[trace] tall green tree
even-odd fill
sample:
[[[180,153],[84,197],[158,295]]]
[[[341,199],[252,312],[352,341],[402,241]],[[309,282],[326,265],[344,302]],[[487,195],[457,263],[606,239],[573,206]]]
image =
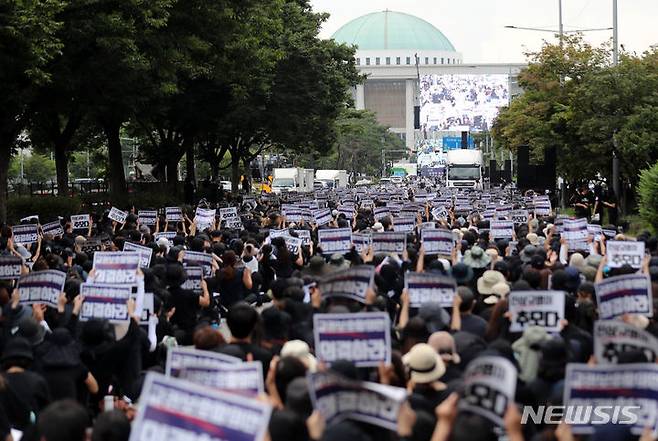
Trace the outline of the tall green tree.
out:
[[[17,139],[28,123],[29,105],[33,98],[39,85],[47,83],[50,79],[46,66],[51,59],[61,50],[61,43],[55,35],[60,25],[56,18],[64,4],[58,0],[17,1],[7,0],[0,0],[0,218],[0,222],[5,222],[7,217],[7,184],[9,161],[14,152]]]

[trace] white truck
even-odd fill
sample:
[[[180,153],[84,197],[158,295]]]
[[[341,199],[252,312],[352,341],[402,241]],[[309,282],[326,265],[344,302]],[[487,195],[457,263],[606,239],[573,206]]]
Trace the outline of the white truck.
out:
[[[308,192],[313,190],[314,171],[312,169],[294,168],[275,168],[273,171],[272,191],[277,194],[285,191]]]
[[[447,187],[454,187],[482,189],[483,185],[483,156],[481,150],[465,149],[459,149],[457,150],[451,150],[447,152],[446,171]]]
[[[318,183],[322,184],[322,188],[330,189],[335,188],[344,188],[348,186],[349,181],[348,174],[346,170],[317,170],[315,173],[316,188]]]

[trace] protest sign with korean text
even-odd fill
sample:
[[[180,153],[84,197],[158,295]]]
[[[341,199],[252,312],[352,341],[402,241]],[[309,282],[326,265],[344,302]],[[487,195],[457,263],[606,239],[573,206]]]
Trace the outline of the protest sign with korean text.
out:
[[[214,366],[197,366],[191,365],[183,368],[177,378],[193,382],[194,383],[216,389],[255,396],[264,393],[263,369],[261,361],[251,361],[253,362],[231,363],[218,364]]]
[[[50,235],[54,237],[60,236],[64,234],[64,230],[59,220],[57,221],[49,222],[49,223],[42,225],[42,231],[44,235]]]
[[[90,214],[81,214],[79,215],[71,215],[71,225],[74,230],[87,230],[91,223]]]
[[[516,225],[523,224],[527,223],[529,218],[529,214],[528,210],[520,209],[518,210],[513,210],[509,213],[509,217],[512,222]]]
[[[193,366],[202,367],[207,367],[212,368],[227,364],[241,363],[243,361],[236,357],[212,351],[200,350],[192,348],[177,346],[168,349],[165,367],[165,374],[168,376],[178,377],[183,369]]]
[[[135,252],[94,252],[93,265],[94,272],[93,281],[99,283],[131,284],[136,282],[137,276],[137,272],[140,262],[140,255]]]
[[[447,229],[423,229],[421,232],[421,241],[426,255],[435,255],[450,256],[454,247],[455,242],[454,240],[452,231]]]
[[[653,310],[651,283],[649,276],[644,274],[628,274],[607,278],[595,284],[597,301],[600,319],[609,319],[619,317],[626,313],[644,315],[651,318]]]
[[[164,232],[159,232],[154,234],[154,240],[157,242],[161,237],[165,238],[168,242],[169,247],[173,246],[173,238],[176,237],[177,233],[173,231],[168,231]]]
[[[492,220],[490,223],[490,228],[489,235],[491,240],[502,239],[512,239],[514,234],[514,221]]]
[[[411,308],[418,308],[424,303],[437,303],[443,307],[451,307],[456,290],[456,284],[454,278],[430,273],[424,273],[408,272],[405,276],[405,287],[408,291]]]
[[[335,253],[342,254],[348,253],[351,249],[352,245],[352,232],[351,228],[339,228],[337,229],[320,229],[317,231],[318,237],[318,246],[322,248],[323,254],[330,255]]]
[[[374,207],[373,212],[375,220],[380,220],[385,217],[390,215],[391,214],[388,207]]]
[[[206,209],[197,207],[194,220],[198,230],[203,230],[207,228],[214,228],[215,224],[216,209]]]
[[[158,215],[156,210],[138,210],[138,219],[139,223],[144,225],[151,226],[155,226],[157,222]]]
[[[165,218],[167,222],[179,222],[183,220],[182,208],[178,207],[165,207]]]
[[[631,425],[631,432],[638,435],[648,426],[655,435],[658,428],[656,416],[658,412],[658,365],[651,363],[592,365],[576,363],[568,363],[566,368],[563,403],[569,409],[593,409],[591,418],[570,418],[569,425],[573,434],[593,434],[597,424],[624,424]]]
[[[82,283],[80,287],[80,295],[84,295],[84,300],[80,314],[79,321],[87,321],[93,318],[102,319],[106,319],[112,323],[124,323],[130,320],[127,307],[127,302],[132,296],[137,286],[126,284],[92,283]]]
[[[313,212],[314,221],[318,226],[322,226],[327,224],[332,221],[333,218],[330,209],[326,208],[326,209],[317,210]]]
[[[186,266],[193,267],[195,266],[203,268],[204,277],[212,277],[212,267],[213,255],[203,252],[185,251],[183,258],[183,265]]]
[[[641,351],[646,357],[649,362],[654,362],[658,353],[658,339],[648,332],[635,326],[626,323],[620,320],[597,320],[594,324],[593,336],[594,342],[594,354],[598,364],[617,364],[620,354],[630,351]]]
[[[66,277],[66,273],[58,270],[44,270],[40,271],[31,272],[22,276],[18,283],[18,287],[20,294],[20,303],[30,305],[36,303],[43,303],[53,307],[57,307],[58,299],[63,290]]]
[[[410,217],[406,216],[404,217],[395,217],[393,224],[393,228],[395,232],[412,232],[416,225],[416,217]]]
[[[611,268],[619,268],[625,265],[628,265],[637,269],[641,268],[645,253],[645,243],[641,241],[617,241],[611,240],[606,242],[607,265]]]
[[[201,295],[203,291],[202,288],[202,283],[204,276],[204,272],[202,267],[198,266],[186,266],[185,270],[187,277],[185,281],[181,287],[183,289],[190,290],[197,294]]]
[[[365,301],[366,292],[373,282],[375,268],[369,265],[361,265],[332,273],[324,277],[318,285],[323,297],[345,297],[353,299],[362,303]]]
[[[381,252],[384,253],[391,253],[389,252],[400,254],[404,252],[406,248],[406,239],[407,233],[401,232],[384,232],[380,233],[372,233],[372,248],[375,253]]]
[[[22,259],[17,256],[0,256],[0,280],[16,280],[21,277]]]
[[[466,410],[487,418],[499,427],[504,427],[503,419],[509,404],[514,402],[517,380],[517,370],[509,360],[499,356],[480,356],[471,361],[466,368],[464,375],[464,396],[459,401],[459,409]]]
[[[329,365],[338,360],[350,360],[358,367],[376,367],[381,362],[390,363],[391,353],[390,320],[386,312],[367,312],[365,313],[324,314],[314,314],[313,318],[314,326],[315,352],[317,358]]]
[[[371,234],[352,233],[352,243],[354,246],[356,252],[360,253],[366,249],[371,245],[372,238]]]
[[[327,426],[346,419],[364,422],[393,431],[397,429],[397,421],[400,408],[407,396],[405,389],[374,383],[351,380],[329,372],[318,372],[307,374],[311,399],[314,408],[325,418]]]
[[[569,250],[588,250],[589,246],[587,240],[588,236],[587,223],[587,218],[582,218],[578,219],[563,219],[562,235],[566,240],[568,242]]]
[[[112,207],[108,215],[108,218],[120,224],[124,224],[128,215],[128,212],[124,211],[121,210],[115,207]]]
[[[13,241],[17,244],[28,245],[37,242],[38,238],[38,224],[24,224],[22,225],[17,225],[12,227]]]
[[[294,229],[295,234],[302,240],[302,245],[307,246],[311,245],[312,242],[310,230],[302,229]]]
[[[125,241],[123,247],[123,251],[130,252],[135,252],[139,254],[140,260],[139,264],[140,268],[149,268],[151,259],[153,253],[151,248],[136,244],[131,242]]]
[[[546,290],[542,291],[529,291],[511,291],[508,297],[511,326],[510,325],[510,332],[521,332],[529,326],[539,326],[544,328],[548,332],[560,332],[560,320],[564,318],[565,293],[562,291]]]
[[[265,437],[270,419],[272,409],[269,405],[259,401],[198,385],[188,381],[168,377],[152,372],[147,374],[140,397],[140,408],[131,431],[129,441],[149,441],[158,440],[181,441],[217,441],[221,440],[242,441],[261,441]]]

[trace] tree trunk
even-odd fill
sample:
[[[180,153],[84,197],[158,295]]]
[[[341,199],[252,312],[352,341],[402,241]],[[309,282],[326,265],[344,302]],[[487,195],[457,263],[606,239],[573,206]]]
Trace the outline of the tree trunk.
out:
[[[179,159],[176,159],[175,156],[170,156],[166,166],[166,178],[168,186],[172,191],[175,191],[177,187],[178,177],[178,169]]]
[[[7,140],[0,140],[0,145],[3,151],[0,157],[0,224],[7,223],[7,206],[8,184],[8,172],[11,155],[10,148],[7,147]]]
[[[186,160],[186,173],[187,177],[192,179],[192,181],[196,183],[195,163],[194,146],[193,142],[184,141],[185,148]]]
[[[109,187],[112,200],[121,205],[127,204],[127,192],[125,175],[123,163],[121,143],[120,142],[120,123],[107,123],[102,126],[108,142],[109,176]]]
[[[236,195],[239,191],[240,166],[240,157],[232,152],[231,161],[231,171],[232,193]]]
[[[244,170],[244,174],[243,189],[246,193],[250,193],[251,191],[252,171],[249,163],[250,161],[243,161]]]
[[[55,161],[58,195],[64,197],[68,196],[68,156],[66,150],[66,144],[62,142],[57,142],[54,146],[54,157]]]

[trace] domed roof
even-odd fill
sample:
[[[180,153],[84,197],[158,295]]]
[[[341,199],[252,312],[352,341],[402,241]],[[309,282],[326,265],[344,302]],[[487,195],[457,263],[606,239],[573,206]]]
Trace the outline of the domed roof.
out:
[[[357,46],[361,50],[388,50],[405,49],[420,50],[455,51],[454,47],[441,31],[427,21],[412,15],[387,10],[380,12],[376,12],[364,15],[349,22],[336,31],[332,37],[338,42]]]

